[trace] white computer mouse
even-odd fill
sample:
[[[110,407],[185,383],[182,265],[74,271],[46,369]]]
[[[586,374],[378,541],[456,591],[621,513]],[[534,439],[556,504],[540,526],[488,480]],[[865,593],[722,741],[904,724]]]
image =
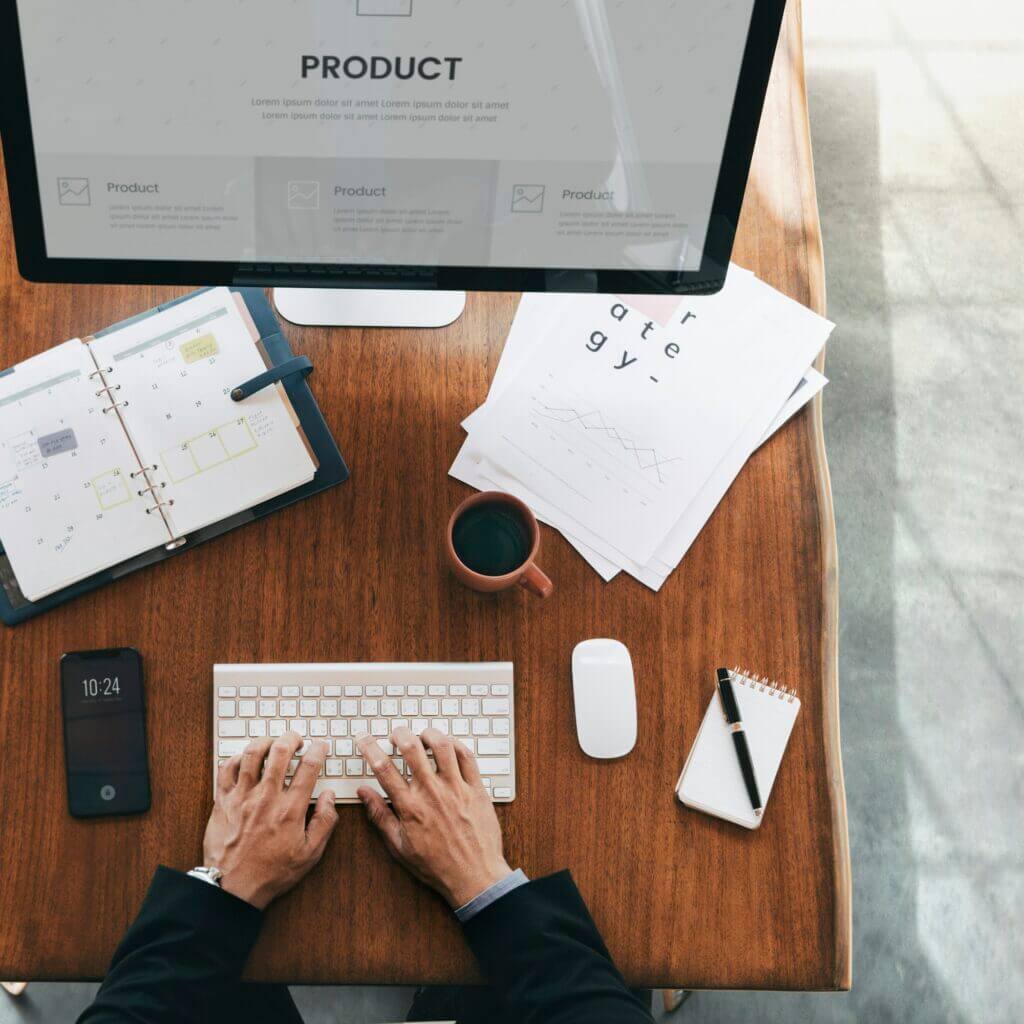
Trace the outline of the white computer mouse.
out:
[[[572,654],[572,670],[577,736],[582,750],[591,757],[605,759],[624,757],[633,749],[637,736],[636,696],[631,658],[627,647],[617,640],[595,638],[578,643]]]

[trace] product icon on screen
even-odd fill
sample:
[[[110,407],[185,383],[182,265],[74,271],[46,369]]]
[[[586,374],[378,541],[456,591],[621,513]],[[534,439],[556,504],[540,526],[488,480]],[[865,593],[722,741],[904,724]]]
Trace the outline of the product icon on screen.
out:
[[[545,191],[545,185],[514,185],[513,190],[512,204],[511,209],[513,213],[539,213],[543,211]]]
[[[287,204],[289,209],[300,210],[314,210],[319,209],[320,190],[318,181],[289,181],[287,188]]]
[[[58,193],[60,205],[71,206],[91,206],[91,200],[89,179],[80,177],[63,177],[58,179]]]

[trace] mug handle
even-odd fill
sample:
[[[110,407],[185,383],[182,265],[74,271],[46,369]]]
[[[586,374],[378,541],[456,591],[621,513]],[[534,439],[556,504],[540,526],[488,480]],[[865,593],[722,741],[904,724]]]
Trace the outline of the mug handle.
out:
[[[542,598],[547,598],[552,594],[554,587],[553,583],[547,575],[535,564],[531,562],[519,580],[519,584],[532,593]]]

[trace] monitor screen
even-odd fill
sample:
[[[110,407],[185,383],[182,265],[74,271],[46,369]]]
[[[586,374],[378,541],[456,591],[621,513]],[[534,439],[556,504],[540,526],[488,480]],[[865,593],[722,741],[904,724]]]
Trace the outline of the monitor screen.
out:
[[[626,4],[601,0],[330,0],[215,2],[172,0],[154,9],[135,0],[108,0],[101,7],[76,0],[17,0],[46,256],[52,258],[311,263],[674,271],[696,270],[700,265],[755,0],[651,0]]]

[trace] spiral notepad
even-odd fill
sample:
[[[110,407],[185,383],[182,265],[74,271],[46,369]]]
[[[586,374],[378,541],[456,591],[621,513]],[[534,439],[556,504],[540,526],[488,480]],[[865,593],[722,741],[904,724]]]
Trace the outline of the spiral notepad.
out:
[[[716,689],[676,786],[677,797],[685,805],[750,829],[758,828],[765,817],[755,817],[743,780],[731,734]],[[794,690],[734,668],[730,673],[766,814],[769,797],[800,707],[800,702]]]

